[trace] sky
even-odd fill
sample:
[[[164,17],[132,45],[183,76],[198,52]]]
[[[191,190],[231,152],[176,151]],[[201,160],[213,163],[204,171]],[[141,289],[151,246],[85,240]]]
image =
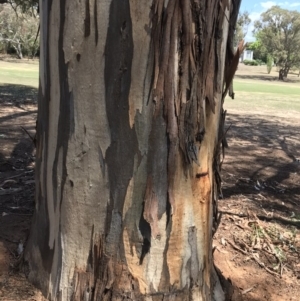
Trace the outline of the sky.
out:
[[[300,11],[300,0],[282,1],[283,0],[272,1],[268,1],[248,0],[242,0],[240,9],[240,13],[243,13],[244,11],[248,11],[250,15],[250,19],[252,20],[252,24],[249,26],[247,34],[245,38],[246,42],[250,42],[255,40],[252,33],[253,29],[253,22],[259,19],[260,18],[260,14],[275,5],[277,5],[281,7],[282,8],[290,10],[296,10]]]

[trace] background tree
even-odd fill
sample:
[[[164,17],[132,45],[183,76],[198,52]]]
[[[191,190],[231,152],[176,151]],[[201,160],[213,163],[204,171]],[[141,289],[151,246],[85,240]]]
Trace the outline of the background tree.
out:
[[[263,61],[261,62],[267,63],[267,51],[265,47],[260,40],[260,39],[255,38],[257,39],[253,42],[251,42],[247,43],[247,49],[252,50],[253,52],[253,59],[259,61]]]
[[[242,45],[234,55],[232,40],[240,1],[201,0],[197,1],[175,0],[165,1],[153,0],[151,6],[148,0],[101,1],[43,0],[41,8],[41,37],[40,88],[38,106],[36,169],[36,209],[25,256],[28,266],[29,277],[50,300],[196,300],[226,300],[212,261],[212,235],[218,224],[217,203],[220,186],[221,144],[224,139],[224,119],[223,102],[237,66]]]
[[[18,57],[19,58],[23,58],[23,55],[27,55],[33,57],[37,53],[39,46],[39,42],[37,38],[39,23],[39,19],[37,15],[30,12],[23,13],[21,9],[17,7],[14,10],[10,5],[7,4],[0,6],[0,44],[5,45],[7,50],[11,46],[15,51]]]
[[[234,46],[237,46],[240,41],[244,39],[247,34],[249,26],[251,22],[251,20],[249,16],[249,12],[248,11],[244,11],[244,12],[239,14],[238,19],[236,24],[236,28],[234,36]]]
[[[261,19],[255,23],[255,33],[261,44],[265,47],[267,51],[274,59],[276,64],[280,67],[279,74],[279,79],[284,79],[288,74],[290,69],[295,65],[299,64],[300,58],[300,13],[297,11],[291,11],[283,9],[278,6],[274,6],[261,15]]]
[[[34,13],[38,12],[38,10],[39,0],[0,0],[0,4],[8,4],[15,10],[20,9],[23,13],[27,12],[26,13],[30,12]]]
[[[273,66],[273,64],[274,62],[272,57],[269,53],[267,56],[267,61],[266,66],[267,64],[267,70],[268,74],[270,74]]]

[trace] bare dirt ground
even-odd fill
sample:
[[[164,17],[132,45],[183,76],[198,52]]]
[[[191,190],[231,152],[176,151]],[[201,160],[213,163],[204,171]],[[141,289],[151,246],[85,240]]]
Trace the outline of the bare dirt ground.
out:
[[[219,228],[214,238],[214,244],[216,248],[214,253],[216,265],[220,268],[224,276],[230,278],[244,293],[243,300],[270,300],[274,301],[293,300],[299,300],[298,292],[300,291],[300,231],[300,166],[299,162],[300,152],[300,142],[298,136],[300,132],[300,120],[296,117],[270,116],[246,114],[240,114],[236,112],[229,114],[227,122],[232,124],[228,137],[229,148],[227,152],[223,167],[223,198],[219,202],[219,209],[223,214]]]
[[[267,300],[276,301],[299,300],[300,284],[300,162],[300,143],[299,139],[300,127],[300,118],[293,114],[268,114],[264,112],[257,112],[230,110],[228,114],[227,125],[231,125],[227,138],[229,146],[223,165],[223,197],[219,202],[219,209],[222,214],[220,225],[213,242],[215,263],[225,277],[229,279],[240,289],[243,301],[260,301]],[[21,300],[26,301],[42,301],[42,295],[28,283],[21,265],[22,250],[25,246],[34,207],[34,145],[30,136],[34,136],[36,113],[36,89],[19,85],[0,85],[0,140],[1,144],[0,155],[0,300],[7,301]],[[242,69],[241,75],[250,74],[252,69],[247,70]],[[262,75],[253,73],[253,77]]]
[[[22,258],[22,250],[25,246],[29,231],[34,205],[34,145],[29,135],[33,136],[35,131],[37,89],[20,85],[0,85],[0,139],[1,143],[0,156],[0,300],[10,301],[17,300],[38,300],[35,298],[39,295],[27,281],[25,275],[19,269],[19,264]]]

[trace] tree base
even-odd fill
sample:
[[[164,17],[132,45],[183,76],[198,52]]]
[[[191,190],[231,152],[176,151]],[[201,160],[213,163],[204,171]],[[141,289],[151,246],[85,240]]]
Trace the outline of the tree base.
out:
[[[219,279],[223,290],[225,294],[225,301],[243,301],[243,297],[241,293],[239,288],[234,285],[230,279],[231,278],[225,278],[224,276],[218,267],[214,265],[214,267]]]

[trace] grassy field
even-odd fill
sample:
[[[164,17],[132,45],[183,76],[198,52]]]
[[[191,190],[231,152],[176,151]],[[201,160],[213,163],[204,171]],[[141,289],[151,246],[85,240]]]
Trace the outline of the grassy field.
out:
[[[225,109],[234,110],[250,111],[269,113],[276,113],[300,112],[300,83],[299,78],[295,75],[290,75],[288,79],[292,82],[280,82],[276,80],[278,73],[274,69],[271,74],[266,74],[266,66],[247,66],[240,64],[234,83],[235,98],[234,100],[227,98],[225,104]],[[38,87],[38,62],[24,60],[21,62],[18,60],[14,62],[0,61],[0,84],[13,84],[24,85],[34,87]]]
[[[235,99],[233,100],[227,96],[224,106],[226,110],[231,111],[252,112],[259,113],[267,115],[274,115],[295,114],[300,112],[300,92],[298,98],[294,95],[286,95],[270,93],[259,93],[254,90],[253,92],[245,92],[235,89]]]
[[[27,63],[25,59],[21,62],[12,62],[0,61],[0,84],[11,84],[24,85],[34,87],[38,87],[38,62],[33,62]]]
[[[287,83],[269,82],[262,81],[256,80],[251,80],[235,79],[234,84],[235,90],[238,91],[251,93],[255,92],[256,93],[273,94],[289,96],[294,97],[299,97],[300,95],[300,85]]]
[[[294,74],[289,75],[288,82],[281,82],[277,80],[278,76],[278,72],[274,69],[271,74],[267,74],[265,66],[247,66],[240,64],[234,80],[234,84],[235,99],[233,100],[227,97],[225,104],[225,108],[229,111],[242,111],[246,112],[249,111],[257,113],[282,115],[289,114],[294,114],[300,111],[300,79]]]
[[[227,96],[225,103],[225,108],[230,110],[251,111],[260,112],[264,114],[283,113],[281,114],[287,113],[300,112],[300,85],[298,84],[281,83],[275,82],[270,83],[257,80],[246,80],[236,79],[234,82],[235,99],[233,100]]]

